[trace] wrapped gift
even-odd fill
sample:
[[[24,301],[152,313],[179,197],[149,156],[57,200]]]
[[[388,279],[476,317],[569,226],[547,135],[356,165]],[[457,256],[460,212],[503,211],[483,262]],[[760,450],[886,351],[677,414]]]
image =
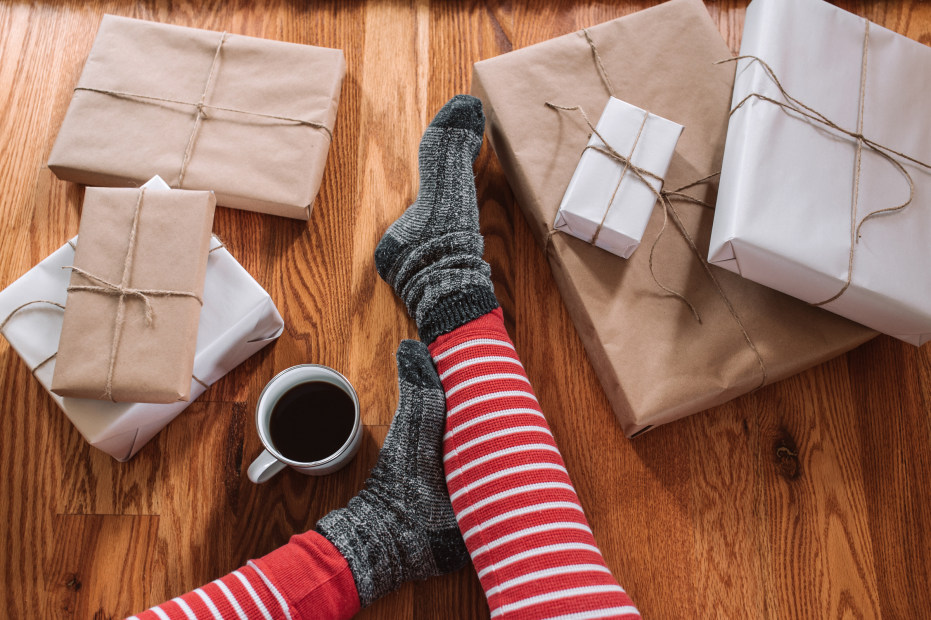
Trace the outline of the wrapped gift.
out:
[[[175,188],[214,190],[220,205],[307,220],[321,181],[333,130],[345,67],[342,51],[168,25],[107,15],[102,22],[47,164],[62,179],[90,185],[135,187],[157,173]]]
[[[554,228],[576,237],[624,258],[628,258],[639,245],[659,193],[677,142],[682,131],[682,126],[611,96],[571,179],[556,216]]]
[[[916,345],[931,340],[931,282],[923,267],[931,261],[931,208],[931,121],[928,116],[927,80],[915,77],[931,75],[931,49],[820,0],[754,0],[748,9],[740,55],[753,57],[739,60],[732,101],[735,110],[730,120],[709,256],[711,263]]]
[[[140,189],[90,188],[86,191],[79,232],[83,244],[75,251],[52,388],[57,395],[125,402],[167,403],[189,399],[192,372],[215,203],[213,192],[161,189],[149,186]]]
[[[121,461],[127,460],[191,403],[181,401],[165,404],[113,403],[104,401],[62,397],[50,392],[70,275],[63,267],[74,263],[76,237],[40,263],[0,293],[0,330],[51,397],[89,443]],[[269,296],[217,240],[213,238],[208,263],[193,372],[189,379],[192,400],[201,395],[207,388],[249,357],[277,338],[283,332],[283,322]]]
[[[604,64],[607,80],[597,71],[586,32],[576,32],[475,64],[472,91],[484,102],[490,140],[534,234],[545,251],[561,294],[613,409],[628,435],[720,404],[769,382],[774,382],[850,349],[876,335],[871,330],[705,263],[712,222],[711,209],[675,195],[674,191],[720,171],[735,66],[713,64],[731,54],[700,0],[672,0],[664,4],[591,28],[587,31]],[[567,235],[549,233],[560,203],[590,133],[581,115],[545,105],[581,106],[591,118],[599,117],[611,91],[618,98],[686,126],[664,180],[671,204],[654,209],[644,235],[652,239],[661,231],[666,213],[671,220],[656,247],[651,270],[649,252],[636,252],[626,261]],[[714,187],[706,183],[681,191],[707,204],[714,204]],[[658,285],[685,296],[701,318],[700,324],[686,305]]]

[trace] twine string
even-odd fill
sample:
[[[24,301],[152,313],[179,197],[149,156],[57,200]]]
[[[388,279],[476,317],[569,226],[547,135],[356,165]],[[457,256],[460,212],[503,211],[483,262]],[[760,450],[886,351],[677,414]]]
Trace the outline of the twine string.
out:
[[[631,165],[631,160],[638,144],[649,114],[645,112],[637,134],[631,147],[630,153],[627,156],[619,178],[604,211],[603,215],[590,241],[590,245],[595,245],[604,225],[618,192],[624,177]],[[588,145],[585,150],[588,150]]]
[[[218,43],[203,90],[199,100],[195,105],[196,113],[193,126],[183,156],[179,174],[178,185],[179,189],[183,187],[183,181],[202,119],[206,118],[206,114],[204,110],[206,99],[215,75],[221,51],[227,37],[227,33],[223,32]]]
[[[755,356],[760,369],[761,378],[757,388],[761,387],[767,383],[767,370],[761,354],[732,303],[726,294],[710,266],[699,250],[694,240],[688,232],[672,203],[672,198],[683,199],[682,196],[686,196],[687,201],[705,206],[710,206],[696,198],[682,194],[681,190],[709,181],[720,174],[716,173],[671,192],[660,192],[660,199],[664,207],[664,213],[670,216],[679,232],[686,241],[697,260],[702,267],[731,316],[736,323],[746,343]],[[654,241],[650,256],[650,269],[655,282],[657,278],[653,272],[653,251],[663,231],[661,230]],[[667,219],[664,214],[664,228]]]
[[[582,32],[586,39],[586,40],[590,47],[594,63],[601,79],[607,90],[610,96],[615,97],[615,91],[606,70],[601,56],[587,28],[583,28]]]
[[[212,104],[202,103],[201,108],[234,113],[257,117],[284,121],[319,129],[325,133],[329,139],[332,139],[332,131],[322,122],[270,114],[221,106]],[[183,100],[145,95],[123,91],[112,90],[81,86],[76,86],[73,91],[85,91],[112,96],[117,98],[167,103],[189,106],[197,108],[198,104]]]
[[[64,310],[65,306],[57,302],[49,300],[43,300],[33,300],[22,304],[11,311],[0,323],[0,333],[3,333],[3,330],[9,322],[17,313],[26,308],[36,304],[48,304]],[[57,351],[41,361],[30,370],[33,375],[44,365],[56,357]]]

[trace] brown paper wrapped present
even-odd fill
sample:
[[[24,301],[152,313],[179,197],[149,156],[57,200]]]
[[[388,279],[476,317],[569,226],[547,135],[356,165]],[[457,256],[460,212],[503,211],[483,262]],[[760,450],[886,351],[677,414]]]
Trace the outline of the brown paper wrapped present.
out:
[[[319,189],[335,121],[345,64],[341,50],[281,42],[105,15],[49,158],[48,165],[59,178],[89,185],[136,187],[157,173],[172,187],[215,191],[219,205],[307,220]]]
[[[201,191],[89,188],[86,192],[79,232],[81,242],[75,253],[51,390],[57,395],[127,402],[166,403],[189,399],[208,252],[216,198],[211,192]]]
[[[565,303],[613,409],[627,436],[723,403],[767,383],[777,381],[844,352],[875,336],[875,332],[705,263],[713,217],[712,209],[671,194],[668,205],[658,202],[643,238],[645,246],[626,261],[566,234],[551,231],[560,202],[591,132],[579,110],[560,110],[544,105],[580,106],[594,124],[611,95],[685,126],[665,180],[665,190],[675,190],[720,171],[734,74],[733,62],[717,66],[714,62],[732,56],[700,0],[674,0],[650,9],[475,64],[472,90],[484,103],[490,141],[538,242],[543,246]],[[685,189],[683,193],[709,205],[714,205],[714,181]],[[654,250],[652,273],[650,247],[669,216],[668,224]],[[660,287],[659,283],[693,305],[700,322],[685,302]]]

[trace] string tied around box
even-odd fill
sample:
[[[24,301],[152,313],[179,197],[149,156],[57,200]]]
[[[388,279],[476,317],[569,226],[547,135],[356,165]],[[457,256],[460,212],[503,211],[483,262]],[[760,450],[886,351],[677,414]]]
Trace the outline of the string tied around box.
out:
[[[79,275],[93,283],[89,285],[70,285],[67,289],[68,293],[82,291],[118,297],[117,309],[111,343],[105,387],[102,398],[113,402],[112,389],[114,369],[120,340],[125,322],[125,306],[127,297],[139,299],[144,305],[145,325],[151,326],[154,319],[151,297],[183,297],[195,299],[202,307],[203,299],[195,292],[159,289],[142,289],[130,287],[129,283],[131,276],[138,231],[138,227],[146,189],[141,188],[135,205],[127,250],[124,260],[120,284],[113,283],[73,265],[61,267]]]
[[[701,316],[692,302],[681,293],[661,283],[655,272],[655,251],[668,226],[670,219],[700,265],[737,326],[746,344],[756,358],[760,371],[760,381],[757,388],[766,384],[768,375],[762,355],[750,335],[739,314],[683,223],[673,204],[674,200],[686,202],[713,210],[713,205],[686,193],[688,189],[711,182],[719,176],[721,172],[715,172],[673,190],[662,189],[665,179],[631,163],[631,155],[625,156],[616,151],[598,131],[581,106],[563,106],[545,101],[546,106],[558,111],[578,111],[591,132],[601,140],[602,145],[587,145],[582,151],[590,149],[600,152],[624,167],[622,175],[631,172],[650,189],[663,208],[663,224],[653,241],[648,262],[650,275],[658,287],[688,307],[696,321],[701,324]],[[612,85],[597,47],[588,30],[583,28],[582,32],[591,50],[593,62],[603,83],[611,96],[615,96]],[[607,216],[607,210],[590,244],[594,244]],[[558,231],[551,227],[546,238],[546,246],[550,246],[553,235]],[[649,180],[659,181],[661,189],[657,190]],[[610,209],[614,195],[606,208]]]
[[[850,213],[850,235],[847,274],[845,282],[839,291],[827,299],[810,304],[816,306],[823,306],[841,297],[851,285],[854,263],[855,249],[860,240],[862,226],[872,218],[901,212],[912,203],[915,193],[915,184],[911,175],[898,158],[930,171],[931,165],[869,138],[863,132],[868,60],[870,47],[870,20],[864,20],[865,24],[861,61],[860,84],[858,98],[858,117],[856,130],[846,129],[815,109],[789,94],[771,67],[761,58],[751,55],[743,55],[719,61],[715,64],[747,60],[758,63],[783,97],[784,102],[759,92],[752,92],[747,95],[730,110],[731,116],[754,98],[778,106],[787,113],[794,114],[856,140],[853,186]],[[871,150],[890,164],[900,173],[909,186],[908,199],[896,206],[877,209],[870,212],[857,222],[862,155],[864,148]]]
[[[185,177],[202,121],[209,117],[207,110],[223,111],[255,117],[278,120],[318,129],[326,134],[328,140],[332,141],[332,130],[322,122],[215,105],[206,101],[219,66],[222,49],[229,34],[223,31],[218,42],[202,93],[198,101],[194,102],[177,99],[147,95],[123,91],[83,86],[77,86],[72,90],[92,92],[120,98],[155,103],[170,103],[192,107],[195,113],[193,125],[183,154],[178,177],[177,188],[182,188]]]
[[[26,302],[18,306],[6,315],[0,323],[0,334],[3,334],[4,329],[16,314],[30,307],[39,304],[47,304],[58,308],[64,311],[66,305],[50,300],[37,299]],[[57,351],[41,361],[30,369],[33,376],[42,367],[57,356]],[[227,247],[225,243],[218,235],[213,235],[219,244],[209,250],[209,254]],[[191,379],[206,389],[211,386],[193,374]],[[72,250],[76,250],[76,245],[73,240],[69,240],[67,245],[71,246]]]

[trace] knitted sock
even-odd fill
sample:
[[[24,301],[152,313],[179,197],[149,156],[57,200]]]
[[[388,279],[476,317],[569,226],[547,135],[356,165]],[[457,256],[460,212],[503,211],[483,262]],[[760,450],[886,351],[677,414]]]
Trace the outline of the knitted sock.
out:
[[[482,258],[484,246],[478,223],[478,213],[472,165],[481,147],[484,127],[484,118],[479,99],[466,95],[456,95],[438,112],[422,138],[419,151],[420,189],[416,200],[388,229],[375,249],[375,263],[379,274],[398,294],[417,323],[421,339],[426,342],[498,307],[490,277],[490,267]]]
[[[397,354],[400,394],[398,408],[380,453],[379,459],[362,491],[343,508],[329,513],[318,522],[317,530],[334,545],[347,560],[363,607],[409,580],[425,578],[457,570],[468,562],[468,556],[451,507],[445,483],[440,451],[445,420],[445,402],[443,391],[426,346],[419,342],[407,340],[400,344]]]

